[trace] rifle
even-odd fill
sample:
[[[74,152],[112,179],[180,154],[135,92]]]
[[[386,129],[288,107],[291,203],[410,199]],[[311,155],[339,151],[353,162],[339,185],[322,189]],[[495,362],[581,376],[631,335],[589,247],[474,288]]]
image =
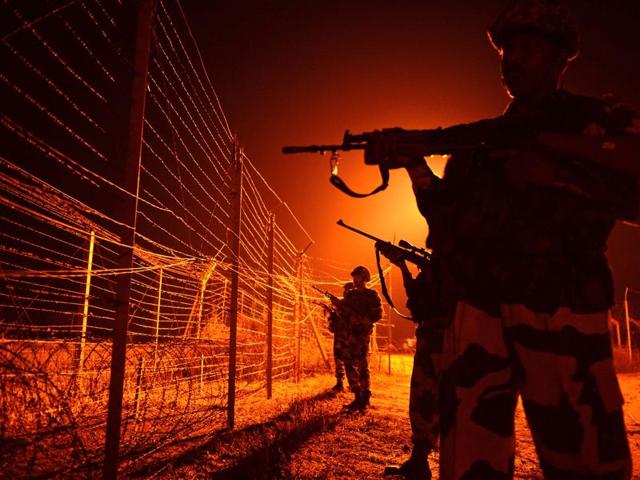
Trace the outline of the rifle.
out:
[[[387,289],[380,261],[380,249],[392,250],[399,253],[401,258],[414,264],[421,269],[425,268],[431,261],[431,254],[427,250],[411,245],[408,241],[400,240],[399,245],[394,245],[390,242],[383,240],[368,233],[346,224],[341,220],[335,222],[340,226],[372,240],[375,241],[376,263],[379,276],[382,293],[390,307],[401,317],[407,319],[412,320],[412,318],[398,311],[393,302]]]
[[[357,312],[356,312],[348,306],[344,304],[344,301],[335,295],[325,290],[323,290],[315,286],[311,286],[316,290],[322,294],[329,299],[336,308],[337,309],[341,309],[347,313],[351,315],[357,315]]]
[[[462,152],[489,151],[494,149],[513,148],[531,149],[571,163],[575,162],[593,167],[616,171],[640,180],[640,171],[636,159],[640,151],[640,137],[636,135],[619,136],[591,137],[586,135],[553,133],[541,131],[540,126],[546,124],[544,116],[535,115],[516,115],[509,117],[498,117],[449,127],[424,130],[406,130],[399,128],[391,128],[357,134],[346,131],[341,144],[334,144],[299,146],[286,146],[281,150],[285,154],[312,153],[322,153],[331,152],[331,170],[330,183],[347,195],[359,198],[370,196],[387,188],[389,180],[389,170],[379,164],[382,183],[369,193],[359,193],[352,191],[338,175],[339,151],[364,150],[370,142],[382,135],[395,135],[398,146],[406,145],[419,146],[421,155],[454,155]],[[365,159],[365,164],[376,164],[369,159]]]
[[[431,258],[431,253],[424,249],[419,247],[417,247],[404,240],[400,240],[397,246],[391,243],[368,233],[346,224],[343,220],[339,219],[336,223],[340,226],[376,242],[376,250],[383,250],[396,252],[400,257],[401,259],[412,263],[420,268],[423,268],[427,265]]]
[[[399,128],[391,128],[357,134],[352,134],[348,129],[344,134],[342,144],[298,146],[286,146],[281,149],[284,154],[312,153],[324,154],[331,151],[331,170],[330,183],[347,195],[359,198],[370,196],[387,188],[389,180],[389,170],[378,164],[381,176],[382,183],[372,191],[364,194],[355,192],[349,188],[346,184],[338,175],[339,151],[364,150],[370,142],[382,135],[396,135],[398,145],[406,144],[419,145],[423,148],[421,152],[422,156],[452,154],[513,145],[515,137],[522,143],[527,139],[531,142],[531,130],[523,126],[526,122],[520,118],[506,120],[502,117],[450,127],[427,130],[406,130]],[[374,164],[369,162],[365,158],[365,163]]]
[[[320,301],[313,301],[314,304],[321,307],[328,313],[330,313],[334,311],[334,309],[330,306]]]

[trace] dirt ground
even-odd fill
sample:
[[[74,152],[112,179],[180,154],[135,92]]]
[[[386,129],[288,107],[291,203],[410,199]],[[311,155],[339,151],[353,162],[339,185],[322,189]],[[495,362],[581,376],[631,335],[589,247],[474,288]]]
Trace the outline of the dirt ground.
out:
[[[248,425],[222,438],[213,439],[182,456],[179,463],[167,466],[152,476],[156,478],[259,480],[283,479],[311,480],[358,479],[380,479],[385,465],[402,463],[410,450],[410,429],[407,417],[410,369],[412,360],[411,356],[396,356],[393,360],[392,375],[383,372],[375,374],[372,380],[372,408],[364,415],[344,413],[341,406],[351,400],[348,393],[333,395],[327,391],[334,379],[328,375],[321,375],[298,387],[305,392],[292,401],[284,413],[258,425]],[[640,479],[640,373],[622,373],[619,377],[626,402],[625,412],[630,444],[634,458],[634,479]],[[517,409],[517,453],[515,478],[532,480],[541,478],[534,449],[521,406]],[[437,452],[429,458],[437,480]],[[251,422],[251,415],[244,420]],[[290,400],[292,392],[287,392]]]

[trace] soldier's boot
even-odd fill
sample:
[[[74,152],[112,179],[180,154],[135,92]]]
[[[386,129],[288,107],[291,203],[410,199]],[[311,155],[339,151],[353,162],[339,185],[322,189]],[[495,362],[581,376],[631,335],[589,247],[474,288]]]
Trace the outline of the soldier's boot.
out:
[[[343,409],[344,408],[348,410],[356,410],[361,408],[360,406],[362,403],[362,392],[358,390],[359,391],[354,391],[355,397],[353,401],[348,404],[343,405]]]
[[[431,480],[432,476],[427,459],[429,453],[422,450],[418,451],[414,449],[409,459],[400,465],[398,466],[386,466],[382,476],[398,476],[402,477],[406,480]]]
[[[332,390],[336,392],[340,392],[344,390],[343,379],[341,378],[337,378],[336,384],[332,387]]]
[[[358,407],[358,409],[363,410],[367,409],[370,405],[371,390],[364,390],[361,395],[361,401]]]

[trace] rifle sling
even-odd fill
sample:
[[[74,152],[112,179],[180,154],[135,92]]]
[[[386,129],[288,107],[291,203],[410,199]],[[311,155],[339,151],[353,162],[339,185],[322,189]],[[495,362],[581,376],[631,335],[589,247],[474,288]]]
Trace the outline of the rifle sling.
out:
[[[382,183],[372,191],[368,193],[360,193],[356,192],[349,188],[345,182],[337,175],[332,174],[329,180],[332,185],[344,193],[352,197],[359,198],[364,198],[375,194],[386,189],[389,183],[389,170],[380,166],[379,167]]]
[[[380,278],[381,290],[386,301],[396,314],[403,318],[413,321],[413,318],[402,313],[397,310],[391,298],[387,289],[386,284],[383,273],[380,260],[380,250],[376,247],[376,260],[379,277]]]

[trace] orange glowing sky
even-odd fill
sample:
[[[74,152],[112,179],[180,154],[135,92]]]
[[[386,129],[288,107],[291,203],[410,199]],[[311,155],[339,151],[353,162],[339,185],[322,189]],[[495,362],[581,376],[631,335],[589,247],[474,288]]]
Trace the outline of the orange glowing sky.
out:
[[[229,119],[249,155],[296,214],[316,241],[308,254],[349,263],[373,263],[372,244],[334,225],[339,217],[357,227],[387,238],[402,238],[422,246],[428,231],[414,204],[409,182],[404,172],[393,172],[389,189],[375,197],[363,200],[349,198],[328,184],[328,157],[309,155],[281,155],[281,146],[340,142],[345,129],[358,132],[387,127],[432,128],[498,115],[509,102],[499,81],[498,58],[486,39],[485,30],[506,2],[502,0],[403,0],[395,1],[369,0],[293,0],[273,2],[210,2],[182,0],[214,84]],[[574,92],[595,95],[612,92],[635,105],[640,105],[640,53],[637,27],[640,23],[639,3],[621,0],[590,2],[570,1],[583,31],[583,55],[572,65],[564,85]],[[619,228],[611,244],[614,269],[623,282],[640,288],[640,233]],[[360,153],[344,154],[340,173],[355,190],[369,190],[379,182],[377,169],[363,166]],[[285,221],[285,215],[277,212],[278,219]],[[301,236],[300,248],[307,244]]]

